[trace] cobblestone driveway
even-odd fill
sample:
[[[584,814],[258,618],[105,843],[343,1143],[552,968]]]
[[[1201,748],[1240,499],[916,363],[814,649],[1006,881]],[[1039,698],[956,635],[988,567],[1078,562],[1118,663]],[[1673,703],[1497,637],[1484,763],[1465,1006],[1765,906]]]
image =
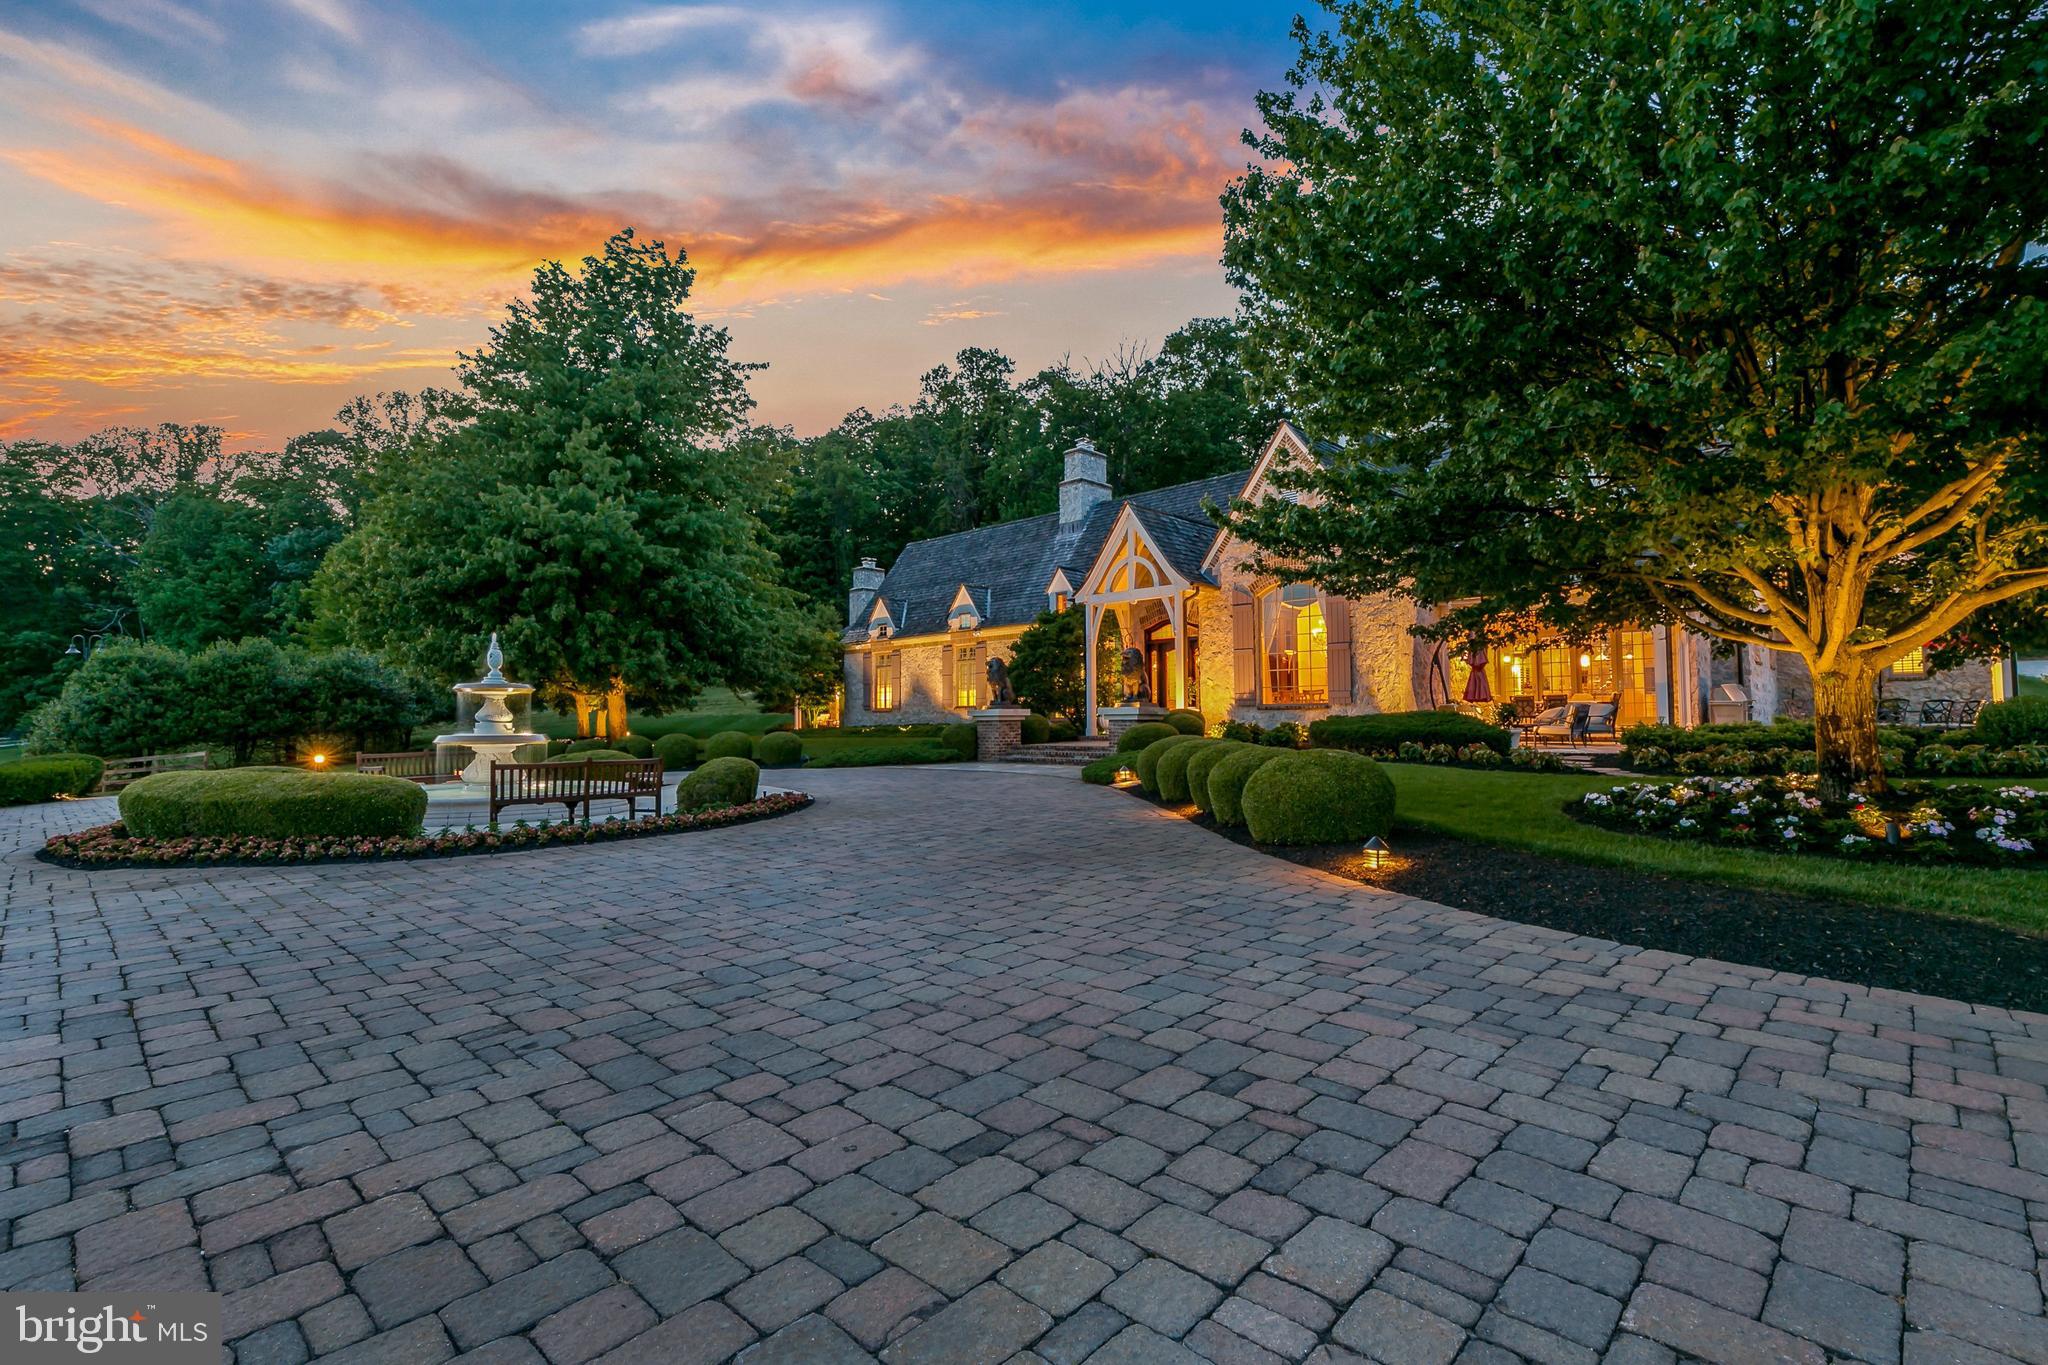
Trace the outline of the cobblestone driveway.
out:
[[[1470,1361],[2048,1361],[2039,1252],[2048,1233],[2048,1020],[1715,965],[1555,934],[1348,887],[1250,852],[1061,773],[809,773],[818,806],[789,820],[641,843],[379,868],[63,873],[25,857],[50,824],[108,819],[104,801],[0,813],[6,907],[0,950],[0,1288],[220,1289],[240,1362],[691,1361],[1081,1362]]]

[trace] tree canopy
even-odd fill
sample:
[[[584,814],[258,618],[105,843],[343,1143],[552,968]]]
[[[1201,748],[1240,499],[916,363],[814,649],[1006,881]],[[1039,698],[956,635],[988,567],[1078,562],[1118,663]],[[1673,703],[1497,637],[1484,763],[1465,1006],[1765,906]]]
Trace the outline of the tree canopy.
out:
[[[1872,683],[1887,662],[2048,586],[2048,461],[2043,460],[2041,376],[2048,368],[2048,264],[2027,245],[2048,240],[2048,14],[1980,1],[1864,6],[1782,0],[1735,8],[1672,0],[1652,4],[1349,0],[1327,34],[1306,29],[1288,90],[1263,96],[1262,161],[1226,194],[1226,270],[1242,290],[1255,381],[1342,450],[1294,479],[1309,495],[1242,513],[1237,526],[1267,557],[1347,594],[1394,590],[1452,608],[1440,632],[1468,636],[1658,620],[1799,657],[1812,672],[1823,777],[1833,786],[1878,779]]]
[[[444,681],[478,666],[488,634],[498,631],[511,667],[583,716],[602,698],[614,733],[623,733],[626,696],[648,710],[680,705],[714,682],[747,685],[779,677],[797,616],[756,514],[776,470],[749,443],[733,441],[749,408],[744,366],[729,359],[727,332],[695,321],[685,307],[696,274],[683,257],[626,230],[573,273],[554,261],[537,270],[529,297],[513,302],[483,348],[461,358],[459,391],[439,399],[448,423],[374,478],[357,530],[326,558],[316,593],[322,610],[349,640]]]

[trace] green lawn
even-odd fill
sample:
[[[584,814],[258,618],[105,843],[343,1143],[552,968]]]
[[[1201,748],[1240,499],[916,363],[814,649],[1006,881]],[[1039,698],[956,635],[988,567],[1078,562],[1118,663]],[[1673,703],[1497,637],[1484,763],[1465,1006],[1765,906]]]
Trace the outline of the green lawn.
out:
[[[1567,800],[1586,791],[1615,785],[1613,777],[1487,772],[1420,765],[1388,764],[1397,792],[1397,824],[1597,864],[1839,899],[1851,899],[1988,921],[2034,932],[2048,932],[2048,874],[2033,870],[1862,864],[1839,859],[1712,847],[1649,836],[1618,833],[1573,821],[1562,810]]]

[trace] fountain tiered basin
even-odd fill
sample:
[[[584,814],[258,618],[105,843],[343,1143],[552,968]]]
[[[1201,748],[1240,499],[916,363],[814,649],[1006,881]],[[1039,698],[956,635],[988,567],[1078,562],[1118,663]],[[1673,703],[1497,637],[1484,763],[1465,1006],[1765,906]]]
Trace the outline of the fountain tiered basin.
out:
[[[456,774],[455,780],[433,784],[427,788],[430,803],[487,799],[491,764],[517,762],[517,751],[523,746],[546,742],[546,736],[527,729],[534,686],[507,679],[502,673],[503,655],[494,632],[486,656],[487,673],[478,680],[453,685],[457,700],[457,724],[469,727],[434,738],[439,770]]]

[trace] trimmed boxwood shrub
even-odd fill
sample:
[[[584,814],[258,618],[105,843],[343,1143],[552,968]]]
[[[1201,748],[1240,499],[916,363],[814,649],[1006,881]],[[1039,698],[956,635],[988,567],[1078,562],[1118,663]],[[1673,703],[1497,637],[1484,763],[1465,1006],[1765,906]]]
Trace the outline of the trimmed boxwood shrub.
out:
[[[1241,805],[1252,837],[1262,843],[1280,845],[1355,844],[1390,831],[1395,807],[1395,791],[1392,782],[1374,759],[1338,750],[1312,750],[1283,756],[1255,772],[1244,786]]]
[[[1256,771],[1279,756],[1283,751],[1269,746],[1247,743],[1242,749],[1226,756],[1210,768],[1207,783],[1210,811],[1219,824],[1234,826],[1244,824],[1241,800],[1243,788]]]
[[[1168,749],[1194,741],[1197,737],[1175,733],[1156,741],[1137,754],[1131,764],[1141,786],[1148,794],[1159,795],[1158,776],[1158,764]]]
[[[613,761],[632,760],[635,756],[624,751],[599,747],[601,748],[575,749],[544,761],[550,764],[574,764],[586,761]]]
[[[1113,754],[1092,761],[1081,768],[1080,774],[1084,782],[1097,785],[1113,785],[1120,770],[1128,765],[1127,758]]]
[[[347,773],[313,773],[291,768],[256,767],[230,770],[165,772],[149,776],[125,788],[118,797],[122,822],[130,833],[145,838],[252,836],[270,838],[406,836],[419,831],[428,804],[424,787],[401,778]]]
[[[1181,733],[1191,735],[1203,735],[1206,731],[1206,723],[1201,711],[1191,708],[1177,708],[1166,713],[1164,721]]]
[[[1041,744],[1050,740],[1051,725],[1047,718],[1036,713],[1029,713],[1021,721],[1021,741],[1025,744]]]
[[[645,759],[654,757],[653,738],[636,734],[629,734],[617,740],[612,747],[624,750],[633,757]]]
[[[963,722],[948,725],[941,731],[939,743],[963,759],[971,761],[978,757],[978,729],[973,723]]]
[[[563,753],[578,754],[599,750],[623,752],[623,746],[603,737],[586,737],[568,742],[563,749]]]
[[[952,750],[929,740],[913,740],[900,743],[849,746],[808,758],[806,766],[812,768],[839,768],[946,763],[958,760],[958,755]]]
[[[1190,799],[1188,764],[1194,755],[1211,746],[1217,742],[1195,735],[1189,735],[1187,743],[1171,746],[1163,752],[1155,769],[1161,800],[1177,803],[1187,803]]]
[[[664,771],[678,771],[694,766],[698,759],[699,746],[696,738],[680,731],[659,737],[653,744],[654,755],[662,759]]]
[[[1174,727],[1163,722],[1146,722],[1132,727],[1123,732],[1116,745],[1117,752],[1140,752],[1159,740],[1173,737],[1182,733]]]
[[[546,752],[549,757],[557,756],[567,752],[576,741],[568,739],[551,739],[546,742]]]
[[[1455,712],[1418,711],[1367,715],[1332,716],[1314,721],[1308,726],[1310,742],[1314,747],[1368,752],[1397,751],[1403,742],[1450,745],[1454,750],[1481,743],[1503,757],[1509,751],[1509,732],[1476,718]]]
[[[2048,698],[2023,697],[1984,706],[1977,719],[1973,739],[1993,748],[2009,748],[2048,743]]]
[[[1189,800],[1199,809],[1211,813],[1212,807],[1208,789],[1208,779],[1215,766],[1231,754],[1249,747],[1240,741],[1218,740],[1200,747],[1190,756],[1186,768],[1186,780]]]
[[[795,733],[784,730],[764,734],[757,739],[754,745],[754,759],[761,767],[788,767],[800,765],[804,760],[801,738]]]
[[[754,800],[757,792],[760,768],[751,760],[734,754],[710,758],[679,783],[675,795],[675,806],[678,811],[691,811],[745,803]]]
[[[52,800],[58,796],[80,796],[91,790],[99,781],[105,765],[99,758],[86,754],[58,753],[34,757],[0,767],[0,806]]]
[[[1070,742],[1079,738],[1079,729],[1069,721],[1059,720],[1050,723],[1049,727],[1048,742]]]
[[[702,744],[701,756],[708,760],[730,757],[750,759],[753,752],[754,738],[748,733],[737,731],[724,731],[713,735]]]
[[[1297,722],[1287,721],[1278,724],[1261,734],[1258,742],[1269,747],[1292,749],[1306,748],[1310,742],[1308,727]]]

